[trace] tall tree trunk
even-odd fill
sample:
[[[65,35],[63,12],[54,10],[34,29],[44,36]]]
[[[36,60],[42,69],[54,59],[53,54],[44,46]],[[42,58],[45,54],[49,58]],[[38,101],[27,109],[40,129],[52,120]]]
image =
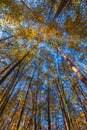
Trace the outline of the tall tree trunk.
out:
[[[66,109],[66,113],[68,118],[69,124],[71,129],[74,130],[74,127],[71,116],[68,105],[65,94],[63,86],[61,77],[61,73],[59,65],[58,56],[58,49],[57,51],[57,81],[61,94],[64,105]]]
[[[30,81],[27,92],[25,98],[25,100],[22,107],[19,119],[18,121],[16,130],[18,130],[20,125],[21,119],[24,111],[24,107],[25,108],[28,95],[31,85],[33,79],[36,69],[37,68],[35,68],[31,78]]]
[[[79,102],[84,114],[86,120],[87,122],[87,109],[85,105],[85,104],[82,103],[79,93],[79,90],[77,86],[77,89],[74,85],[72,86],[71,86],[73,93],[74,91],[77,97],[78,101]]]
[[[70,130],[70,127],[68,119],[65,111],[65,107],[63,102],[61,93],[58,86],[57,85],[58,94],[60,105],[62,111],[63,117],[64,122],[66,130]]]
[[[31,124],[31,121],[33,121],[33,117],[36,116],[36,111],[33,115],[33,110],[32,112],[32,116],[30,117],[27,129],[28,129]],[[47,103],[42,104],[42,105],[38,107],[38,110],[42,109],[42,107]],[[41,129],[42,130],[42,126]]]
[[[6,90],[4,89],[3,95],[1,101],[0,99],[0,103],[1,105],[4,100],[5,102],[4,98],[5,100],[10,92],[11,92],[12,88],[15,88],[13,87],[16,81],[16,79],[18,83],[19,79],[17,80],[20,67],[19,65],[17,72],[14,73],[16,74],[14,74],[10,83],[9,85],[8,83],[8,87],[6,84]]]
[[[12,61],[9,65],[6,65],[8,66],[4,68],[0,73],[1,74],[3,74],[7,69],[11,67],[11,65],[17,60]]]
[[[38,122],[39,126],[39,130],[42,130],[41,123],[41,108],[39,108],[38,115],[39,119]],[[41,92],[40,94],[40,100],[41,98]],[[41,104],[41,99],[40,102]]]
[[[56,18],[61,12],[66,5],[70,0],[61,0],[60,5],[59,5],[55,15],[53,19],[53,22]]]
[[[77,75],[78,77],[86,86],[87,88],[87,78],[79,71],[68,57],[63,53],[59,47],[57,47],[57,48],[60,53],[64,58],[64,59],[68,61],[68,63],[72,69]]]
[[[29,53],[28,51],[27,54],[24,55],[20,60],[15,63],[16,64],[12,66],[9,70],[0,80],[0,86],[2,84],[12,71],[25,59],[23,58],[27,58],[26,57]]]
[[[16,105],[15,109],[11,117],[11,121],[8,123],[7,130],[9,130],[9,128],[12,122],[16,112],[18,108],[20,102],[18,101]]]
[[[35,126],[34,130],[37,130],[37,101],[38,91],[38,87],[37,85],[37,89],[35,93],[35,102],[34,107],[36,115],[35,114],[34,123],[34,128]]]
[[[48,88],[47,88],[47,104],[49,105],[47,106],[48,107],[48,130],[51,130],[51,121],[50,121],[50,95],[49,96],[50,92],[49,91],[51,91],[49,90],[49,86],[48,86]],[[49,84],[48,84],[49,85]]]
[[[11,84],[6,85],[6,91],[5,88],[2,96],[2,100],[1,98],[0,103],[1,105],[3,101],[4,103],[4,100],[8,95],[12,88],[17,78],[16,73],[12,78],[11,82],[9,83]]]
[[[60,87],[57,80],[56,79],[53,73],[52,72],[53,79],[56,84],[58,96],[61,109],[63,117],[65,128],[66,130],[70,130],[70,125],[69,120],[66,113],[64,103],[62,98],[62,94],[60,88]]]
[[[12,84],[12,88],[9,93],[10,94],[6,94],[8,95],[4,98],[4,102],[1,104],[0,109],[0,115],[1,117],[7,104],[9,100],[9,99],[11,96],[15,88],[15,87],[17,84],[19,80],[19,78],[18,78],[15,83]]]

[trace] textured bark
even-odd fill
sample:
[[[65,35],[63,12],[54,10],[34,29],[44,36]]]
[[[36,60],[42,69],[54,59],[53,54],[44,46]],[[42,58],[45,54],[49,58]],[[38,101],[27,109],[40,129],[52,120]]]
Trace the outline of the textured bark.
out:
[[[63,53],[59,47],[57,47],[58,50],[61,55],[62,55],[65,60],[67,60],[68,63],[72,69],[76,74],[78,77],[86,86],[87,88],[87,78],[79,71],[68,57]]]

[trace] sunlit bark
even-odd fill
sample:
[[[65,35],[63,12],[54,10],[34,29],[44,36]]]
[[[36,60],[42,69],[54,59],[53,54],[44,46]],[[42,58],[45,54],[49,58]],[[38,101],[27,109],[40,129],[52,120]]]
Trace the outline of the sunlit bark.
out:
[[[68,57],[63,53],[59,47],[57,47],[57,48],[60,53],[64,58],[66,60],[67,60],[68,63],[72,69],[76,74],[81,81],[87,86],[87,78],[79,71]]]

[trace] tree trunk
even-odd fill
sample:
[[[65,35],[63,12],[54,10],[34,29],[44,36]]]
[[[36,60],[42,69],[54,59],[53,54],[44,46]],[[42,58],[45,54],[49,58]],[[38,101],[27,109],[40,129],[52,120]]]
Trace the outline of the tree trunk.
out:
[[[18,108],[20,102],[18,101],[16,105],[16,107],[11,117],[11,121],[8,123],[7,130],[11,129],[9,128],[11,124],[14,119],[13,119]]]
[[[52,72],[54,82],[56,83],[57,91],[60,105],[63,117],[65,128],[66,130],[70,130],[70,124],[66,113],[65,108],[62,97],[61,90],[60,90],[58,82],[55,78],[53,73]]]
[[[67,118],[67,116],[65,110],[64,103],[63,102],[61,93],[58,86],[57,85],[58,94],[60,105],[62,111],[63,117],[64,122],[66,130],[70,130],[70,127],[69,122]]]
[[[10,91],[7,95],[6,97],[5,95],[4,102],[1,104],[0,109],[0,115],[1,117],[7,104],[9,100],[9,99],[11,96],[15,88],[15,87],[17,84],[19,80],[19,77],[16,82],[14,81],[12,85],[12,87]]]
[[[70,0],[61,0],[60,5],[59,5],[55,15],[53,19],[53,22],[56,18],[61,12],[66,5],[69,1]]]
[[[57,47],[57,48],[60,53],[64,58],[64,59],[68,61],[68,63],[72,69],[77,75],[78,77],[86,86],[87,88],[87,78],[79,71],[68,57],[63,53],[59,47]]]
[[[87,109],[85,105],[86,104],[83,104],[81,100],[81,96],[79,94],[79,89],[74,86],[73,87],[71,86],[73,93],[74,91],[77,97],[78,101],[79,102],[82,109],[83,110],[86,121],[87,121]]]
[[[15,60],[12,62],[8,65],[6,65],[8,66],[4,68],[0,73],[1,74],[3,74],[7,69],[11,67],[11,65],[17,60]]]
[[[30,80],[30,81],[27,92],[25,98],[25,100],[22,107],[19,119],[18,121],[16,130],[18,130],[20,125],[21,119],[24,111],[24,107],[25,108],[28,95],[31,85],[34,75],[34,74],[36,70],[36,67]]]
[[[0,85],[4,82],[11,72],[18,66],[29,53],[29,52],[23,56],[17,63],[16,61],[16,64],[12,66],[9,70],[0,80]]]
[[[51,130],[51,121],[50,121],[50,95],[49,95],[49,86],[48,86],[48,88],[47,88],[47,104],[49,105],[47,107],[48,107],[48,130]],[[49,85],[49,84],[48,84]]]

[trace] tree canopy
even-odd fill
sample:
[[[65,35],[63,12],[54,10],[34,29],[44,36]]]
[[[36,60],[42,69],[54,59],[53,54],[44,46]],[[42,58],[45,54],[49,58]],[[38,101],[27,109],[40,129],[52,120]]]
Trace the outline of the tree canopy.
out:
[[[0,130],[87,130],[87,2],[84,0],[0,0]]]

